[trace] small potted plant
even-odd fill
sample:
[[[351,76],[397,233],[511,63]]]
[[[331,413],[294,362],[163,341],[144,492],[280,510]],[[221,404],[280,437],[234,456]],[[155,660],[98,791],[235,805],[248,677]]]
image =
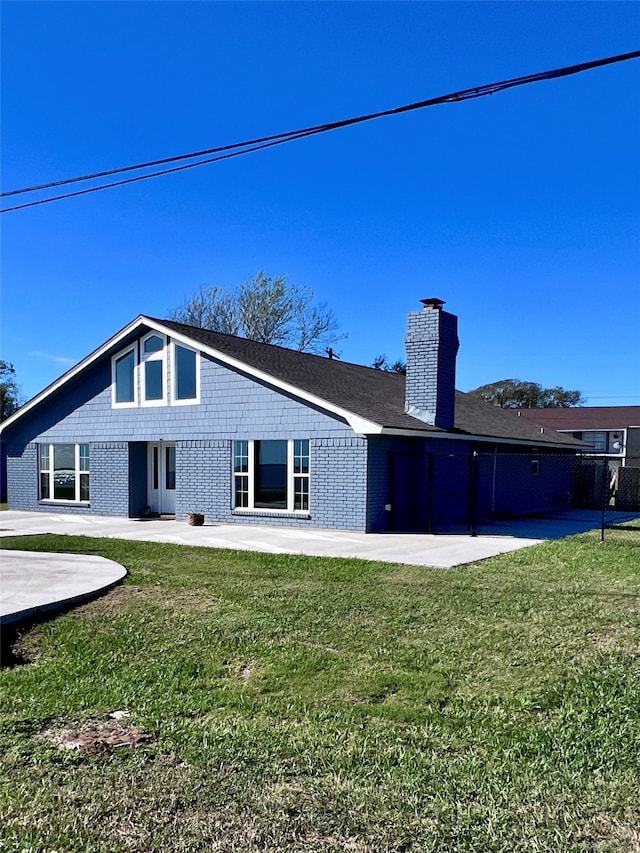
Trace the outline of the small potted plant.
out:
[[[196,512],[189,512],[187,516],[189,525],[196,526],[203,526],[205,517],[204,513]]]

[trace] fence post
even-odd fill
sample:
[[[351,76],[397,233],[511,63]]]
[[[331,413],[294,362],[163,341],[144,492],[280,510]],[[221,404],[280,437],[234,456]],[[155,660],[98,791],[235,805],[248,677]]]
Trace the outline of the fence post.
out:
[[[605,539],[606,517],[606,513],[609,497],[609,478],[608,461],[606,457],[603,457],[602,462],[602,467],[601,502],[601,524],[600,543],[604,545]]]
[[[477,537],[477,497],[478,475],[478,452],[474,450],[469,459],[469,493],[468,516],[468,532],[471,537]]]
[[[434,471],[435,463],[434,454],[430,452],[427,455],[427,531],[430,535],[433,531],[433,492],[435,477]]]

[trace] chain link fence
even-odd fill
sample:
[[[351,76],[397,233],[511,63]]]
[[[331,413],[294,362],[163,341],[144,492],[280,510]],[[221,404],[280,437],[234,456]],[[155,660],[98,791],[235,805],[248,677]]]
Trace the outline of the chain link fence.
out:
[[[594,541],[640,543],[640,457],[534,451],[503,452],[478,450],[471,455],[453,454],[398,454],[395,459],[396,485],[392,498],[394,511],[390,530],[424,530],[435,533],[466,532],[471,535],[508,535],[529,538],[554,538],[581,533],[592,535]],[[402,466],[406,469],[406,476],[400,477]],[[411,472],[420,473],[412,481]]]
[[[546,522],[549,538],[574,533],[589,533],[602,542],[628,542],[640,545],[640,457],[624,458],[618,456],[589,454],[569,455],[558,453],[478,453],[473,456],[470,489],[469,531],[472,535],[485,527],[505,519],[528,520],[532,532]]]

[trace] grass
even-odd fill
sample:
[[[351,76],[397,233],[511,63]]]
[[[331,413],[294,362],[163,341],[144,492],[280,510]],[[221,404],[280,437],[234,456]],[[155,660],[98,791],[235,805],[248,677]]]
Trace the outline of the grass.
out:
[[[449,571],[362,561],[259,554],[78,537],[40,536],[3,540],[3,547],[100,554],[125,564],[130,573],[124,585],[97,600],[31,628],[16,640],[14,651],[24,662],[0,672],[0,851],[275,851],[421,851],[523,851],[629,853],[640,851],[640,635],[638,614],[640,549],[623,543],[599,546],[583,536],[550,543]],[[116,722],[108,715],[118,709],[131,714]],[[83,742],[82,749],[60,749],[65,742]],[[112,746],[114,732],[126,745]]]

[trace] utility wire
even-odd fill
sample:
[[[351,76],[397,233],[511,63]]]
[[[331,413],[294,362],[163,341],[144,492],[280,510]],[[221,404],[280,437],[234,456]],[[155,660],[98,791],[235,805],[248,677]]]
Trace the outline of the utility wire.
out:
[[[199,161],[195,163],[186,164],[148,174],[141,175],[102,185],[88,188],[23,204],[0,210],[1,213],[12,211],[86,194],[101,190],[133,183],[154,177],[178,172],[198,166],[220,161],[267,148],[310,135],[310,131],[275,141]],[[87,178],[69,179],[72,180],[89,180]],[[119,170],[115,173],[127,170],[134,167],[127,167],[127,169]]]
[[[98,191],[184,170],[253,152],[310,136],[388,116],[399,114],[445,103],[453,103],[481,97],[531,83],[560,78],[607,65],[639,58],[640,50],[610,57],[463,90],[395,108],[301,129],[161,159],[15,190],[0,193],[0,198],[39,191],[91,180],[118,175],[162,165],[205,157],[193,162],[129,178],[29,202],[2,209],[0,213],[8,212]]]

